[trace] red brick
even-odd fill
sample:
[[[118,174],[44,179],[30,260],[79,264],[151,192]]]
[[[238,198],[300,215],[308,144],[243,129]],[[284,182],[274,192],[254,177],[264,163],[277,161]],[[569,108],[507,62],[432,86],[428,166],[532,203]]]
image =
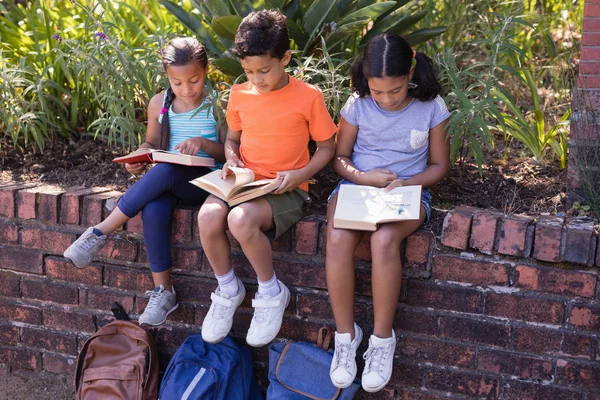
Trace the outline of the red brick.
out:
[[[95,194],[106,192],[110,190],[109,188],[97,187],[86,188],[82,187],[72,187],[67,188],[61,199],[60,212],[60,223],[65,224],[80,225],[80,216],[82,208],[82,201],[85,196]]]
[[[588,0],[584,4],[584,18],[587,19],[587,17],[600,17],[600,4],[596,4]]]
[[[271,242],[271,247],[273,252],[277,252],[290,253],[292,252],[293,238],[293,229],[289,229],[275,240]],[[199,242],[199,239],[196,240]]]
[[[498,253],[521,257],[525,257],[529,256],[529,250],[527,244],[527,238],[530,224],[533,220],[533,218],[515,215],[504,218],[500,232],[498,244]]]
[[[556,354],[560,353],[561,345],[563,338],[563,333],[557,330],[530,328],[532,327],[513,327],[512,332],[512,347],[517,350],[533,353],[542,354]]]
[[[590,89],[596,89],[600,88],[600,75],[580,75],[578,78],[578,87],[580,87]],[[592,49],[595,50],[597,49]]]
[[[438,320],[437,316],[426,311],[419,310],[419,311],[406,307],[399,307],[395,315],[393,327],[405,331],[431,336],[435,336],[437,332]]]
[[[576,333],[564,332],[564,340],[562,344],[562,354],[573,357],[579,357],[586,358],[591,360],[594,359],[596,337],[589,335],[581,335]]]
[[[567,225],[567,229],[565,239],[565,244],[562,259],[563,261],[590,266],[594,263],[596,248],[596,237],[594,236],[593,223],[583,220],[573,219]]]
[[[573,326],[589,331],[600,332],[600,305],[582,305],[574,307],[571,311],[569,319],[569,323]]]
[[[40,229],[36,228],[23,227],[21,235],[22,245],[26,247],[40,249],[51,253],[52,254],[61,254],[75,241],[75,235],[70,233]]]
[[[178,349],[185,339],[191,335],[198,333],[197,328],[193,327],[179,328],[175,329],[171,327],[165,326],[164,325],[157,328],[155,337],[157,346],[161,351],[170,350],[174,350]]]
[[[355,258],[360,261],[371,261],[370,237],[371,233],[366,231],[363,235],[354,253]]]
[[[32,348],[44,349],[44,350],[63,353],[73,355],[77,355],[77,339],[76,335],[70,334],[66,334],[56,331],[45,329],[32,328],[28,327],[22,327],[22,342],[24,346]]]
[[[32,188],[21,190],[16,193],[17,218],[22,219],[36,219],[36,187]]]
[[[35,186],[38,184],[16,184],[12,185],[8,185],[0,188],[0,217],[10,218],[14,218],[16,215],[16,195],[19,190],[30,188]]]
[[[111,307],[114,302],[120,303],[126,313],[132,313],[134,308],[134,296],[115,291],[109,291],[105,289],[86,289],[88,290],[80,289],[80,304],[86,307],[107,312],[111,310]]]
[[[581,62],[579,67],[579,71],[580,75],[596,75],[600,74],[600,62],[594,61],[596,62]],[[586,39],[588,35],[586,34],[587,35],[583,35],[583,39]],[[600,38],[600,34],[596,34],[595,37]]]
[[[18,226],[13,223],[6,223],[4,224],[0,224],[0,244],[18,244]]]
[[[493,399],[498,397],[500,386],[499,378],[487,376],[482,374],[462,372],[447,370],[430,369],[426,375],[426,387],[437,390],[463,394],[479,398],[482,397]]]
[[[26,272],[30,273],[43,274],[43,262],[42,255],[38,252],[27,249],[16,247],[0,247],[0,268]]]
[[[104,269],[104,284],[107,286],[121,289],[134,290],[138,292],[144,292],[147,290],[154,288],[154,285],[150,272],[130,269],[119,267],[112,267],[106,266]]]
[[[172,313],[168,316],[168,320],[172,322],[176,322],[190,325],[194,325],[196,323],[195,318],[196,313],[196,309],[194,306],[186,304],[180,302],[178,308]],[[146,303],[142,309],[145,309]]]
[[[583,31],[586,32],[600,32],[600,19],[584,18],[583,23]],[[593,61],[598,59],[591,58],[585,58],[581,57],[581,60],[591,60]]]
[[[0,325],[0,343],[9,344],[16,344],[20,342],[20,331],[19,327],[10,325]]]
[[[78,289],[76,288],[54,283],[47,279],[41,280],[23,279],[23,298],[54,302],[56,303],[74,305],[78,304]]]
[[[31,324],[40,324],[42,319],[42,315],[41,310],[33,307],[29,307],[7,302],[2,302],[0,305],[0,320],[4,321],[8,321],[23,322]]]
[[[333,319],[333,315],[330,302],[327,296],[321,296],[310,293],[302,293],[298,293],[297,304],[298,314],[302,319],[319,320],[326,320],[332,323]],[[355,304],[356,308],[359,304]]]
[[[516,376],[523,379],[534,380],[550,380],[552,376],[552,359],[546,358],[531,357],[519,354],[493,350],[483,349],[478,352],[478,369],[496,373],[508,374],[512,376]]]
[[[173,262],[173,269],[182,270],[189,272],[202,272],[202,258],[203,252],[201,247],[191,248],[176,247],[172,247],[171,250]]]
[[[121,261],[132,262],[136,260],[138,249],[138,244],[134,241],[123,239],[118,236],[111,236],[106,242],[104,246],[97,254],[97,258],[112,259]]]
[[[571,362],[559,359],[557,362],[556,374],[555,381],[560,384],[574,386],[587,390],[600,391],[600,363]]]
[[[192,241],[192,225],[194,209],[178,208],[173,209],[172,222],[172,239],[176,241]]]
[[[44,353],[43,356],[44,370],[49,372],[58,374],[63,375],[68,375],[72,376],[75,374],[77,357],[70,357],[59,354],[49,353]]]
[[[318,253],[318,237],[320,220],[301,220],[295,225],[296,237],[296,245],[295,249],[298,254],[306,254],[313,255]]]
[[[364,391],[360,391],[355,395],[354,399],[357,400],[396,400],[396,389],[390,385],[389,385],[376,393],[369,393]]]
[[[127,231],[132,233],[143,234],[143,227],[142,214],[141,212],[136,215],[136,216],[132,218],[127,222],[126,227]]]
[[[404,265],[405,271],[411,271],[410,275],[413,276],[428,278],[430,273],[429,266],[429,260],[434,237],[432,232],[418,231],[407,237],[406,242],[405,255],[406,261]]]
[[[507,325],[479,320],[474,319],[460,318],[442,316],[440,319],[440,336],[456,339],[470,343],[479,343],[502,347],[509,346],[510,329]]]
[[[516,319],[534,322],[555,324],[562,325],[564,318],[565,306],[562,302],[546,299],[542,299],[526,297],[515,293],[509,294],[488,293],[486,301],[486,314],[499,316],[511,319]]]
[[[38,192],[38,216],[39,220],[45,223],[50,223],[54,224],[58,223],[62,195],[65,193],[65,189],[57,187],[47,188]]]
[[[302,286],[306,287],[326,289],[325,267],[322,263],[313,264],[307,263],[292,262],[283,260],[274,260],[274,268],[279,279],[287,284],[294,286]],[[253,275],[247,277],[252,279],[256,279],[256,274],[252,271]]]
[[[475,365],[475,357],[476,351],[474,348],[464,345],[446,342],[441,340],[420,338],[404,336],[399,345],[399,352],[401,356],[414,362],[432,362],[438,364],[444,364],[456,367],[465,368],[473,368]]]
[[[518,265],[516,268],[516,279],[515,286],[522,287],[531,290],[538,290],[553,293],[580,296],[594,298],[597,280],[597,276],[589,273],[569,271],[551,268],[536,267],[524,265]]]
[[[394,363],[391,382],[396,386],[399,386],[416,388],[420,387],[423,380],[423,376],[425,372],[424,368],[420,366],[400,361],[401,362],[395,361]]]
[[[416,391],[411,389],[399,388],[398,387],[396,395],[396,400],[447,400],[451,398],[449,397],[438,395],[432,394],[428,391]]]
[[[497,228],[498,224],[502,217],[500,213],[484,210],[477,213],[473,216],[471,232],[469,244],[470,247],[476,249],[485,254],[492,254],[494,248]]]
[[[87,226],[93,226],[99,224],[103,220],[104,214],[104,207],[107,200],[117,198],[122,194],[119,192],[112,191],[103,193],[84,196],[83,203],[83,211],[81,215],[82,225]]]
[[[433,258],[433,278],[449,281],[473,283],[479,285],[509,285],[509,276],[510,266],[506,264],[460,258],[442,255]]]
[[[573,391],[552,385],[542,384],[538,384],[530,382],[525,382],[512,379],[505,381],[503,399],[506,400],[584,400],[584,395]]]
[[[455,286],[444,286],[433,283],[409,279],[408,282],[408,289],[406,302],[411,305],[416,306],[475,313],[480,313],[483,311],[482,298],[482,292],[475,289]]]
[[[7,363],[9,366],[33,370],[39,370],[41,367],[41,353],[37,351],[34,351],[20,347],[0,347],[0,363]]]
[[[73,311],[63,311],[47,309],[43,309],[43,323],[45,326],[57,329],[62,329],[74,332],[84,332],[93,333],[95,330],[94,316],[88,313],[86,314],[76,313]]]
[[[564,223],[564,219],[559,217],[541,216],[539,221],[536,225],[535,230],[533,257],[539,260],[550,262],[560,262],[560,253],[562,234],[562,228]]]
[[[14,273],[6,271],[0,271],[0,296],[20,298],[20,276]]]
[[[102,286],[102,267],[94,265],[87,266],[86,268],[77,268],[69,261],[63,258],[55,257],[46,257],[45,260],[46,273],[49,278],[61,280],[88,285]]]
[[[172,278],[173,285],[176,291],[178,301],[183,302],[191,303],[210,304],[211,300],[210,299],[211,293],[216,289],[217,285],[216,280],[212,279],[201,278],[195,277],[174,275]]]
[[[444,220],[442,231],[442,238],[441,242],[445,246],[464,250],[468,248],[471,225],[473,214],[479,210],[472,207],[458,207],[447,214]]]

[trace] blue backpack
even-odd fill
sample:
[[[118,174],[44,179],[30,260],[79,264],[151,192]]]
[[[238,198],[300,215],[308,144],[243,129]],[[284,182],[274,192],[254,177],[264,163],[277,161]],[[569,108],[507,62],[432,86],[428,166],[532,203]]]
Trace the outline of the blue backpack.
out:
[[[239,348],[232,339],[228,337],[218,344],[211,344],[204,342],[200,334],[195,334],[188,337],[179,348],[168,365],[161,383],[159,393],[159,400],[198,400],[203,399],[226,400],[262,400],[262,395],[252,373],[252,360],[250,351],[246,348]]]

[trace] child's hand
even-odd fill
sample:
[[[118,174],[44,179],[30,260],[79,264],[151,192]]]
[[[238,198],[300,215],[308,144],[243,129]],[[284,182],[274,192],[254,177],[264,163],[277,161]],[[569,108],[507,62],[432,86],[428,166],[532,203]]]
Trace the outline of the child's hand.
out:
[[[287,171],[282,171],[277,173],[277,179],[281,180],[280,186],[272,193],[274,194],[280,194],[291,191],[298,187],[302,183],[307,180],[307,179],[301,171],[302,170],[291,170]]]
[[[386,187],[390,184],[397,179],[397,174],[386,169],[377,168],[364,173],[363,177],[368,185],[373,186],[380,188]]]
[[[173,150],[178,150],[182,154],[191,155],[195,155],[203,149],[204,138],[197,137],[193,138],[187,139],[180,143],[175,146]]]
[[[244,164],[237,156],[233,156],[233,157],[228,158],[222,168],[221,178],[224,179],[230,174],[232,174],[232,171],[228,168],[231,167],[238,167],[243,168]]]
[[[405,185],[405,181],[402,179],[395,179],[395,180],[391,182],[388,186],[385,187],[385,191],[389,191],[397,187],[401,187]]]
[[[126,170],[130,173],[134,175],[136,175],[140,173],[144,170],[148,163],[143,162],[141,163],[126,163],[125,166]]]

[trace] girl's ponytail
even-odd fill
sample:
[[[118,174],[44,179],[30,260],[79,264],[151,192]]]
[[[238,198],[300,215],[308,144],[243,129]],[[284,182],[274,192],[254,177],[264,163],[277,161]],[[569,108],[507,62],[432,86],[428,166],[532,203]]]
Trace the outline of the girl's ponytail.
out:
[[[417,85],[415,88],[409,90],[409,95],[421,101],[429,101],[435,99],[441,92],[441,86],[438,81],[435,74],[432,60],[422,52],[416,52],[416,58],[415,56],[416,63],[412,81]]]
[[[364,58],[361,54],[356,60],[353,65],[351,74],[352,80],[353,89],[359,94],[359,97],[363,97],[366,95],[370,94],[367,78],[364,72]]]
[[[164,150],[169,150],[170,136],[169,111],[173,102],[175,98],[174,92],[169,88],[167,91],[167,95],[163,106],[161,110],[162,118],[161,126],[160,143],[159,149]]]

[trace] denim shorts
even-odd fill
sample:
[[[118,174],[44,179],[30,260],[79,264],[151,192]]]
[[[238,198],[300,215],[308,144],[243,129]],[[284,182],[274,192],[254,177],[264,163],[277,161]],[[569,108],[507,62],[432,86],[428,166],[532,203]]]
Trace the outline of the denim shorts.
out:
[[[431,193],[429,188],[423,188],[422,191],[421,204],[424,208],[426,213],[426,217],[424,221],[425,223],[430,219],[431,215],[431,202],[432,198]],[[330,195],[327,200],[328,204],[336,193],[340,190],[340,185],[345,184],[355,184],[355,183],[342,179],[337,185],[336,187]]]

